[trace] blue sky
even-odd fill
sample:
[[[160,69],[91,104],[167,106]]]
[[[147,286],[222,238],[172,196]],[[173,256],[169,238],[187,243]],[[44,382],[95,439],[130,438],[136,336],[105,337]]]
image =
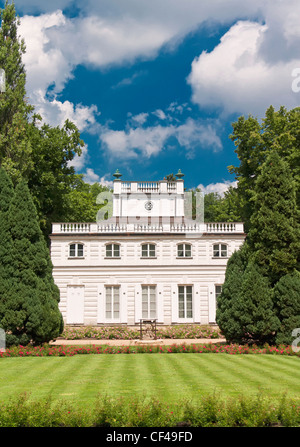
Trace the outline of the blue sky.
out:
[[[202,185],[204,191],[222,192],[236,180],[228,173],[227,165],[238,164],[233,142],[228,138],[232,130],[231,124],[240,116],[252,114],[260,119],[271,104],[277,109],[281,105],[291,108],[299,106],[300,93],[292,89],[293,73],[300,65],[300,5],[298,0],[244,0],[119,0],[54,0],[50,2],[42,0],[15,0],[15,7],[21,19],[20,34],[25,40],[27,51],[24,58],[27,74],[27,91],[29,99],[47,123],[60,126],[67,117],[76,123],[85,143],[83,155],[73,163],[78,173],[84,174],[86,181],[110,185],[116,167],[122,172],[124,180],[158,180],[180,169],[185,173],[185,184],[188,189]]]

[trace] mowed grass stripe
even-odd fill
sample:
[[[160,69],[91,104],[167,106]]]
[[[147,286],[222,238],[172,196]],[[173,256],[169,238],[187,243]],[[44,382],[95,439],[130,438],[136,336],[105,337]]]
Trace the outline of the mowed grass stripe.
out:
[[[286,365],[288,362],[288,358],[282,358],[270,356],[241,356],[237,357],[225,356],[221,359],[218,354],[215,359],[215,365],[220,365],[223,371],[226,371],[229,379],[231,375],[231,391],[236,390],[236,392],[244,392],[246,387],[248,392],[255,393],[264,391],[268,392],[270,391],[274,394],[281,395],[285,392],[290,390],[290,386],[297,384],[292,393],[300,391],[300,386],[298,386],[299,368],[299,359],[295,359],[294,368],[289,368],[289,373],[287,376],[284,366],[281,366],[282,362]]]
[[[78,359],[74,357],[72,358],[76,367],[76,372],[70,381],[67,387],[62,386],[63,392],[59,393],[61,397],[75,396],[80,402],[84,402],[96,399],[99,393],[102,393],[106,382],[110,376],[109,371],[114,371],[114,362],[112,358],[108,356],[99,356],[93,359],[94,356],[90,355],[86,356],[77,356],[82,358]]]
[[[274,393],[282,394],[283,392],[288,391],[289,384],[294,384],[298,382],[299,372],[298,370],[300,365],[297,361],[294,365],[294,370],[290,369],[288,373],[282,364],[282,360],[286,366],[288,363],[288,358],[280,358],[274,359],[273,355],[266,358],[257,355],[251,362],[251,358],[243,358],[239,365],[239,369],[242,375],[249,378],[249,383],[258,386],[263,390],[270,390]],[[283,389],[283,384],[285,384],[285,388]],[[300,392],[300,387],[297,388]]]
[[[268,359],[266,359],[266,356],[257,356],[256,361],[263,366],[267,365],[272,369],[274,373],[281,372],[288,376],[292,378],[298,377],[300,381],[300,358],[296,357],[284,357],[286,358],[276,356],[272,356]]]
[[[57,389],[62,382],[73,374],[74,370],[72,362],[71,361],[68,365],[63,362],[64,358],[27,358],[26,359],[18,358],[8,359],[11,361],[6,364],[6,368],[2,368],[2,361],[0,364],[0,378],[0,394],[1,398],[5,398],[25,392],[30,393],[34,397],[47,397],[54,389],[54,393],[57,394]]]
[[[147,368],[147,383],[143,386],[147,385],[147,390],[146,388],[147,395],[155,396],[161,400],[164,399],[170,401],[176,399],[182,387],[182,383],[180,381],[173,361],[170,362],[170,354],[153,354],[149,355],[145,354],[145,368]]]
[[[255,362],[247,361],[248,367],[252,371],[256,381],[259,376],[261,385],[261,386],[268,390],[271,389],[272,393],[281,395],[285,392],[290,393],[291,391],[294,393],[300,394],[300,363],[298,358],[287,358],[279,357],[271,356],[267,359],[266,357],[256,356]]]
[[[227,354],[219,354],[215,355],[209,354],[205,354],[205,357],[199,356],[200,357],[195,356],[191,358],[191,363],[193,363],[201,376],[198,387],[198,393],[201,394],[213,393],[231,395],[240,394],[242,388],[245,384],[243,378],[241,381],[241,372],[236,367],[235,361],[231,361]]]
[[[173,364],[173,367],[176,372],[176,376],[174,376],[174,381],[173,386],[178,389],[182,396],[188,399],[197,398],[198,396],[208,392],[214,392],[220,388],[222,389],[225,383],[223,378],[218,375],[211,366],[212,359],[207,355],[203,356],[198,354],[184,354],[185,362],[182,362],[182,354],[172,354],[168,357],[168,361]]]
[[[84,355],[70,357],[48,358],[13,358],[0,360],[0,400],[3,401],[12,396],[16,396],[25,391],[32,393],[32,398],[43,398],[51,394],[53,401],[62,399],[75,401],[80,404],[93,403],[99,394],[106,394],[116,397],[135,397],[152,396],[162,400],[175,402],[184,398],[193,399],[201,395],[216,392],[225,397],[239,394],[250,395],[264,390],[273,395],[281,395],[287,390],[291,396],[300,396],[300,359],[293,357],[283,357],[268,355],[241,355],[231,356],[227,354],[183,354],[172,354]]]

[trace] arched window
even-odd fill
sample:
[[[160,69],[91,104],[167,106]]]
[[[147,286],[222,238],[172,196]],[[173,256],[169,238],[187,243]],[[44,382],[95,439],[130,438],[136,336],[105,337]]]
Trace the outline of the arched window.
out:
[[[192,257],[192,253],[191,251],[192,247],[191,244],[186,244],[187,243],[183,244],[178,244],[177,247],[177,257]]]
[[[84,245],[81,243],[71,243],[69,246],[69,257],[84,257]]]
[[[145,258],[151,258],[156,256],[156,248],[155,244],[145,243],[146,244],[142,244],[142,257]]]
[[[228,257],[228,248],[226,244],[217,243],[219,244],[213,244],[213,257]]]
[[[107,244],[106,247],[106,257],[111,258],[119,258],[120,256],[120,245],[115,243],[111,243],[113,244]]]

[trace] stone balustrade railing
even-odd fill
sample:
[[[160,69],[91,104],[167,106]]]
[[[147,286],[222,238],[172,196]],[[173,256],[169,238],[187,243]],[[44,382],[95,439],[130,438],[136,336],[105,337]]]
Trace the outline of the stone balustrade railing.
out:
[[[156,224],[151,225],[134,223],[123,224],[105,223],[105,221],[100,223],[53,223],[52,228],[52,234],[68,234],[111,233],[187,233],[191,234],[195,233],[200,234],[207,233],[218,234],[222,233],[237,234],[244,233],[244,226],[242,222],[226,223],[198,223],[178,224],[164,223],[160,225]]]

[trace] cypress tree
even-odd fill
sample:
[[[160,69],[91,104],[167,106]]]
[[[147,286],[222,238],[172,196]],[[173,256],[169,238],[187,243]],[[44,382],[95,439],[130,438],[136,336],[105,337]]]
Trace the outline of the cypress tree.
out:
[[[296,271],[283,277],[274,285],[274,304],[281,323],[276,336],[276,343],[278,344],[282,343],[287,344],[291,344],[293,340],[292,333],[293,329],[300,328],[300,273]]]
[[[241,286],[239,298],[236,307],[236,313],[239,324],[241,337],[239,342],[256,343],[262,344],[273,342],[280,323],[274,309],[273,300],[273,291],[267,278],[262,273],[260,268],[252,262],[249,262],[243,276]]]
[[[242,337],[242,330],[240,325],[239,300],[243,275],[247,265],[248,260],[247,245],[243,244],[238,251],[234,252],[228,261],[225,276],[225,280],[222,287],[222,291],[217,301],[216,321],[220,329],[226,338],[228,342],[238,342]]]
[[[8,261],[9,257],[9,239],[7,220],[7,213],[12,199],[14,195],[13,185],[9,177],[4,169],[0,167],[0,328],[3,329],[2,324],[2,319],[4,314],[5,308],[4,288],[5,282],[8,276],[7,271],[6,265]]]
[[[3,280],[1,278],[1,302],[0,325],[7,333],[6,345],[15,344],[41,343],[47,342],[57,337],[63,329],[63,322],[61,314],[58,308],[59,296],[59,288],[55,285],[52,275],[52,266],[49,252],[38,222],[38,216],[26,182],[22,181],[16,186],[15,193],[6,216],[7,224],[8,241],[5,248],[6,256],[4,266],[5,274]]]
[[[251,228],[247,239],[253,254],[252,259],[261,267],[263,272],[270,280],[273,286],[283,275],[291,272],[300,265],[300,232],[299,213],[296,202],[296,193],[295,186],[289,166],[287,162],[280,158],[276,151],[272,151],[263,165],[260,174],[257,179],[252,199],[254,206],[254,210],[251,220]]]

